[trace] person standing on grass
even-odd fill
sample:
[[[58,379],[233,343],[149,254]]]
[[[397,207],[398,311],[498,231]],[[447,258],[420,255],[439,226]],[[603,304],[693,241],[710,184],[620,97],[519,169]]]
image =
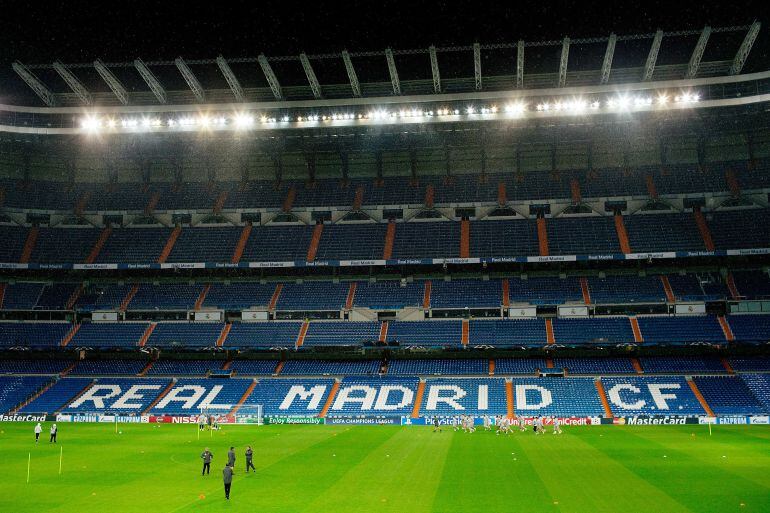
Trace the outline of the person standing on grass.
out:
[[[35,437],[35,443],[38,443],[40,435],[42,432],[42,427],[41,423],[38,422],[34,429]]]
[[[206,474],[210,474],[210,466],[213,455],[207,446],[204,451],[201,455],[202,460],[203,458],[203,463],[202,476]]]
[[[250,468],[254,470],[255,473],[257,471],[256,470],[253,464],[253,451],[251,447],[247,445],[247,449],[245,453],[246,463],[246,472],[248,473]]]
[[[554,435],[558,434],[562,434],[562,431],[560,427],[560,422],[558,417],[553,417],[553,433]]]
[[[227,454],[228,460],[227,465],[231,467],[232,468],[234,468],[235,464],[236,456],[235,457],[234,447],[231,446],[230,449]]]
[[[56,424],[55,423],[51,425],[50,432],[50,436],[49,443],[57,443],[57,435],[58,429]]]
[[[439,421],[438,417],[434,417],[433,420],[433,432],[437,432],[435,431],[441,432],[440,422]]]
[[[231,466],[226,465],[223,470],[223,479],[225,495],[226,499],[229,500],[229,498],[233,476],[233,470]]]

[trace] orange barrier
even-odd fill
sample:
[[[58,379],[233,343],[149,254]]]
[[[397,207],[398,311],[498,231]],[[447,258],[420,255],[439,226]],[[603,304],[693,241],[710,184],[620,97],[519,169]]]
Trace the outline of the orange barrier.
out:
[[[335,381],[330,391],[326,401],[319,415],[320,418],[325,418],[329,410],[332,405],[340,387],[340,382]]]
[[[603,406],[605,413],[605,418],[614,418],[612,411],[605,392],[603,385],[600,380],[596,379],[595,382],[596,389]]]
[[[304,342],[304,339],[308,330],[309,325],[309,321],[305,321],[302,326],[298,335],[298,337],[296,343],[296,348],[301,348]]]
[[[582,202],[582,198],[580,186],[579,182],[573,178],[570,182],[571,195],[573,204],[576,205],[580,204]]]
[[[687,381],[693,393],[708,416],[713,417],[715,416],[714,413],[699,390],[696,383],[692,379],[688,379]]]
[[[158,324],[153,322],[147,327],[142,336],[138,342],[138,347],[145,347],[146,343],[157,325]],[[146,370],[150,368],[148,366]]]
[[[726,318],[722,315],[717,317],[723,332],[726,340],[731,342],[735,340],[734,335],[728,322]]]
[[[551,320],[550,318],[545,320],[546,329],[547,343],[550,344],[555,344],[555,339],[552,322],[552,318]]]
[[[621,250],[625,254],[633,253],[632,252],[627,232],[624,223],[622,215],[616,214],[614,217],[615,226]]]
[[[494,359],[490,359],[489,362],[489,374],[490,376],[494,376],[496,363]]]
[[[169,393],[176,383],[175,379],[174,381],[170,382],[166,387],[156,399],[152,401],[150,405],[146,409],[142,411],[141,415],[146,415],[150,411]]]
[[[510,306],[510,285],[508,279],[502,279],[502,305],[506,308]]]
[[[726,358],[722,357],[721,362],[728,374],[735,374],[735,372],[730,363]]]
[[[216,347],[223,347],[224,344],[231,329],[232,325],[231,323],[226,323],[223,327],[218,338],[216,342]]]
[[[726,283],[733,299],[739,299],[740,295],[736,285],[732,274],[728,272],[726,279]]]
[[[281,372],[285,364],[285,361],[279,361],[274,371],[274,375],[280,375]]]
[[[139,284],[134,284],[125,297],[121,303],[119,310],[122,311],[126,311],[131,301],[137,292],[139,288]]]
[[[462,329],[461,342],[463,346],[467,346],[469,342],[469,322],[467,319],[463,319],[462,322]]]
[[[356,211],[360,210],[363,203],[364,195],[364,191],[363,186],[359,185],[356,190],[354,200],[352,207],[353,210]]]
[[[426,280],[424,286],[423,304],[423,308],[426,310],[430,308],[431,297],[432,283],[430,280]]]
[[[356,290],[357,286],[357,282],[354,281],[350,283],[349,289],[346,300],[345,307],[346,310],[351,310],[353,307]]]
[[[228,191],[222,190],[218,195],[213,206],[212,210],[214,214],[218,214],[221,212],[228,197]]]
[[[29,231],[23,249],[20,259],[20,263],[28,263],[30,259],[35,246],[39,231],[38,226],[33,226]]]
[[[287,213],[291,211],[296,195],[296,190],[292,185],[289,189],[283,203],[282,208],[283,212]]]
[[[432,184],[426,186],[424,202],[426,208],[433,208],[434,204],[434,188]]]
[[[165,263],[169,256],[172,251],[177,239],[181,233],[181,226],[176,225],[172,231],[158,259],[158,263]]]
[[[591,305],[591,300],[590,291],[588,286],[588,282],[586,277],[581,277],[580,280],[582,294],[585,305]]]
[[[252,230],[252,223],[247,223],[243,228],[241,233],[237,244],[230,262],[235,264],[239,263],[245,250],[247,244]]]
[[[387,339],[388,327],[389,329],[388,321],[383,321],[381,324],[379,337],[378,340],[380,342],[385,343]]]
[[[505,385],[506,389],[506,396],[507,416],[510,420],[514,417],[515,413],[515,409],[513,389],[513,383],[510,381],[506,381]]]
[[[707,251],[714,251],[715,247],[710,230],[703,214],[699,207],[694,207],[693,213],[695,220]]]
[[[549,250],[548,237],[545,218],[539,217],[537,220],[537,230],[538,236],[539,252],[540,256],[549,256]]]
[[[196,301],[194,306],[194,310],[200,310],[202,306],[211,287],[211,284],[206,284],[201,291]]]
[[[647,189],[649,196],[653,199],[658,199],[658,194],[656,186],[654,179],[652,175],[648,174],[645,178]]]
[[[411,417],[414,418],[418,418],[422,403],[425,390],[425,382],[420,380],[418,387],[412,412]]]
[[[249,386],[240,399],[230,412],[230,415],[235,415],[240,408],[245,402],[253,391],[257,383],[257,380],[253,380]]]
[[[503,206],[507,204],[507,193],[506,186],[505,182],[500,181],[498,184],[498,192],[497,197],[498,205]]]
[[[280,284],[277,284],[268,306],[269,310],[275,310],[278,299],[279,301],[280,294],[282,290],[282,284],[278,283]]]
[[[460,248],[460,258],[470,258],[470,221],[466,219],[461,221]]]
[[[307,252],[307,256],[306,260],[309,262],[314,262],[320,242],[320,240],[323,230],[323,223],[317,223],[314,228],[312,238],[310,242],[309,247]]]
[[[112,227],[105,227],[102,231],[99,237],[86,260],[85,263],[90,264],[94,263],[98,257],[102,249],[109,237],[112,231]]]
[[[668,303],[672,303],[676,302],[676,298],[667,276],[662,274],[660,277],[666,296]]]
[[[631,358],[633,368],[637,374],[643,374],[643,370],[640,362],[638,358],[634,357]]]
[[[387,260],[391,258],[394,242],[396,227],[395,222],[391,220],[388,223],[385,240],[383,252],[383,259]]]
[[[144,213],[146,217],[152,215],[160,199],[160,193],[156,191],[152,195],[148,201],[147,205],[145,206]]]
[[[637,317],[630,317],[629,319],[631,326],[635,342],[638,343],[643,343],[643,338],[638,321]]]
[[[61,341],[61,347],[66,347],[75,335],[78,332],[81,325],[79,324],[74,324],[72,328],[70,330]]]

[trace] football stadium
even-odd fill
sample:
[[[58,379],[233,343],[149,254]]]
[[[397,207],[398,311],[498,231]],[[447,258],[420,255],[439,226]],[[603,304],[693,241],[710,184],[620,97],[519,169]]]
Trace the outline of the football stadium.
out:
[[[738,6],[730,18],[705,11],[655,19],[635,14],[571,24],[572,32],[520,19],[503,31],[511,7],[500,6],[486,33],[452,29],[446,20],[474,25],[447,6],[433,19],[393,11],[387,31],[369,13],[370,37],[269,32],[234,43],[193,33],[157,46],[133,44],[155,26],[100,46],[101,29],[75,53],[54,37],[38,50],[6,43],[0,81],[0,512],[115,511],[407,512],[548,511],[769,512],[770,500],[770,62],[766,25]],[[262,18],[283,28],[289,12]]]

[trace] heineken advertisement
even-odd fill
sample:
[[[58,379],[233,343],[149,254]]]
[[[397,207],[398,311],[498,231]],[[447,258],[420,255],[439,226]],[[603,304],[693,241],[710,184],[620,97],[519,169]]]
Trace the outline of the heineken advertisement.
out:
[[[265,424],[325,424],[325,419],[316,417],[306,416],[265,416],[263,420]]]

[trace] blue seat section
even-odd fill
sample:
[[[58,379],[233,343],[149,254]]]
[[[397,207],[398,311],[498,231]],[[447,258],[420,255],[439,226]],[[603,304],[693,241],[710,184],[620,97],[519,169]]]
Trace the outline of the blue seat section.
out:
[[[253,227],[242,256],[241,261],[245,262],[252,261],[261,262],[306,260],[309,247],[312,238],[314,227],[305,225],[300,226],[291,225],[287,226],[272,226],[268,227],[258,226]]]
[[[238,375],[272,375],[275,371],[278,361],[276,360],[233,360],[229,368]]]
[[[146,375],[166,375],[170,376],[181,375],[205,375],[212,370],[218,370],[222,368],[225,362],[218,360],[156,360],[148,371]]]
[[[698,275],[701,285],[707,297],[717,299],[727,298],[731,296],[730,292],[726,283],[722,276],[718,273],[705,272]]]
[[[763,343],[770,341],[770,315],[764,314],[742,314],[738,315],[732,315],[727,319],[733,334],[736,341],[740,342]]]
[[[602,357],[600,358],[554,358],[554,367],[558,369],[563,368],[567,369],[569,374],[590,374],[595,375],[618,374],[634,374],[635,370],[633,366],[630,358],[614,357]]]
[[[52,359],[16,360],[2,359],[0,362],[0,374],[58,374],[70,366],[73,362],[68,360]]]
[[[5,293],[2,304],[2,308],[6,310],[30,310],[34,308],[43,292],[44,284],[40,283],[20,282],[6,285]]]
[[[734,376],[693,377],[693,379],[706,402],[716,415],[746,415],[761,414],[767,411],[754,395],[743,380]]]
[[[27,239],[29,228],[12,225],[2,225],[0,228],[0,238],[3,242],[0,246],[0,262],[9,263],[18,263],[22,255],[25,243]]]
[[[603,278],[593,276],[588,278],[588,284],[592,303],[599,303],[662,302],[666,302],[666,295],[660,276],[642,276],[618,275],[616,276],[607,276]]]
[[[85,387],[92,383],[92,379],[88,378],[63,378],[58,381],[42,394],[18,411],[21,413],[53,413],[59,410],[85,389]]]
[[[683,275],[677,274],[671,274],[666,276],[676,299],[680,301],[698,301],[719,299],[721,296],[709,295],[705,293],[697,276],[693,274],[687,274]]]
[[[81,311],[110,310],[117,310],[134,285],[129,284],[107,284],[105,285],[94,285],[87,287],[76,303],[75,308]]]
[[[488,375],[489,371],[489,360],[485,359],[409,359],[405,360],[391,360],[388,369],[388,375]]]
[[[203,183],[195,182],[187,182],[179,184],[157,183],[151,187],[161,193],[157,206],[157,210],[172,210],[178,205],[187,205],[187,208],[194,209],[211,209],[219,192]]]
[[[236,322],[232,323],[230,331],[224,343],[224,347],[240,348],[257,347],[269,348],[274,347],[285,347],[294,348],[302,325],[302,322],[286,321],[266,321],[264,322]]]
[[[414,307],[421,306],[423,301],[424,287],[424,281],[413,282],[402,285],[400,281],[390,280],[391,281],[363,282],[358,282],[356,289],[354,300],[354,306],[361,307],[366,307],[374,309],[399,309],[410,306]]]
[[[227,263],[231,262],[237,244],[242,231],[241,227],[226,226],[228,227],[209,227],[187,228],[182,229],[168,258],[167,262],[206,262]]]
[[[705,246],[692,213],[669,213],[665,214],[652,214],[623,216],[631,250],[635,253],[681,251],[706,251]]]
[[[23,323],[13,322],[0,322],[0,347],[4,346],[17,347],[34,347],[43,346],[47,347],[58,346],[62,340],[72,327],[71,324],[63,322],[27,322]]]
[[[198,284],[194,285],[175,283],[167,284],[141,284],[128,306],[129,310],[155,310],[159,309],[170,310],[188,310],[193,308],[204,286]]]
[[[642,336],[645,344],[678,344],[701,343],[725,343],[725,337],[720,325],[715,316],[708,315],[706,316],[665,317],[649,316],[641,316],[637,318]]]
[[[100,236],[101,230],[90,228],[47,228],[41,227],[30,258],[30,262],[41,263],[81,263],[85,262]]]
[[[328,417],[367,415],[398,416],[411,414],[419,381],[417,377],[370,377],[355,376],[343,378],[339,390],[327,413]]]
[[[582,301],[583,298],[579,280],[574,277],[563,278],[547,277],[529,277],[528,279],[514,278],[509,278],[509,299],[511,304],[517,303],[546,304],[554,305],[572,301]]]
[[[502,301],[501,281],[497,280],[484,281],[480,280],[461,279],[451,281],[433,280],[431,290],[431,308],[463,308],[467,307],[474,308],[488,307],[499,308]]]
[[[276,287],[276,283],[268,283],[262,284],[258,282],[236,282],[231,284],[217,283],[212,284],[203,303],[203,306],[221,308],[227,310],[247,309],[253,307],[268,307]]]
[[[761,405],[763,406],[764,412],[770,412],[770,374],[742,374],[740,377]]]
[[[10,377],[0,376],[0,414],[5,414],[10,410],[23,402],[52,379],[46,376],[36,376]]]
[[[131,378],[109,377],[94,380],[94,384],[81,396],[72,398],[64,404],[68,405],[61,412],[66,413],[109,413],[129,415],[138,415],[148,408],[156,398],[160,396],[171,382],[169,378]],[[131,391],[131,395],[124,400],[123,398]],[[64,381],[77,378],[65,378]]]
[[[275,181],[250,181],[243,187],[233,187],[230,192],[224,204],[224,209],[248,208],[257,206],[265,208],[277,208],[281,206],[291,183],[288,181],[282,181],[280,186],[276,185]]]
[[[461,414],[484,415],[494,416],[507,414],[507,400],[504,380],[493,378],[457,378],[449,379],[436,378],[426,380],[425,391],[420,411],[420,415],[452,416]]]
[[[704,415],[705,412],[683,376],[666,376],[664,377],[602,377],[601,381],[603,385],[613,414],[621,416],[638,414],[647,415]]]
[[[734,371],[739,372],[770,372],[770,357],[733,357],[728,360]]]
[[[71,283],[56,283],[47,285],[43,288],[34,309],[43,310],[62,310],[66,309],[67,302],[80,285]]]
[[[516,414],[524,417],[531,416],[602,416],[604,412],[593,378],[513,378],[514,406]]]
[[[462,339],[462,323],[458,320],[441,320],[437,321],[414,322],[406,321],[395,321],[389,323],[387,338],[388,343],[398,342],[401,346],[460,346]]]
[[[530,319],[500,320],[469,320],[469,346],[483,346],[487,345],[504,347],[509,346],[541,346],[547,343],[545,320],[541,318],[534,318]]]
[[[766,299],[770,298],[770,278],[766,272],[758,270],[743,270],[741,271],[733,271],[732,274],[735,284],[740,296],[750,299]]]
[[[394,240],[392,258],[398,259],[459,258],[460,242],[460,222],[410,222],[408,223],[397,223]]]
[[[149,413],[162,414],[172,414],[199,415],[202,408],[222,414],[229,413],[243,396],[253,381],[249,379],[200,379],[187,378],[179,379],[164,397],[151,409]]]
[[[339,225],[333,224],[325,225],[320,240],[315,260],[339,260],[382,259],[387,228],[387,224],[381,223],[368,223],[366,224],[349,224]]]
[[[615,168],[603,169],[593,169],[586,173],[586,177],[579,177],[582,196],[586,198],[591,197],[626,196],[647,196],[648,194],[645,179],[645,169],[622,170]]]
[[[621,252],[613,219],[611,216],[592,216],[590,217],[561,217],[548,219],[546,223],[548,236],[549,254],[556,255],[616,254]]]
[[[68,346],[77,347],[136,347],[141,338],[149,325],[148,323],[140,322],[122,322],[120,323],[83,323],[78,330],[70,342]]]
[[[320,413],[325,404],[328,394],[335,381],[331,379],[289,379],[267,378],[259,381],[242,406],[262,405],[264,415],[274,415],[283,416],[287,415],[316,416]]]
[[[514,220],[495,220],[475,221],[470,223],[470,257],[530,256],[539,254],[539,247],[536,221],[532,219],[516,219]]]
[[[511,375],[534,374],[539,369],[547,369],[547,363],[545,358],[497,358],[495,361],[495,375]]]
[[[6,179],[1,182],[5,193],[4,205],[19,208],[35,208],[45,210],[61,209],[71,211],[79,195],[75,188],[70,188],[68,183],[49,181],[27,181]]]
[[[639,359],[644,373],[683,373],[696,372],[725,373],[726,371],[720,360],[713,357],[685,356],[673,356],[669,357],[642,357]]]
[[[153,263],[157,261],[167,242],[172,231],[170,228],[121,228],[112,230],[97,258],[97,263]]]
[[[148,362],[144,360],[113,359],[109,360],[85,360],[79,361],[69,374],[73,376],[78,375],[120,375],[133,376],[139,374],[144,368]]]
[[[552,320],[555,341],[557,344],[574,345],[598,345],[634,343],[634,337],[630,322],[627,317],[598,317],[596,318],[556,318]]]
[[[380,360],[289,360],[285,362],[280,375],[323,375],[327,374],[334,375],[375,375],[380,373]]]
[[[290,283],[284,284],[276,306],[276,310],[341,310],[345,305],[350,286],[349,282],[334,283],[330,282],[309,281],[300,284]]]
[[[308,346],[361,346],[365,342],[376,342],[379,338],[380,330],[381,326],[379,322],[349,321],[314,321],[309,324],[309,327],[304,339],[303,347]]]
[[[765,248],[770,246],[770,209],[748,209],[744,210],[710,212],[705,215],[712,237],[716,249],[730,249]]]
[[[224,324],[220,323],[201,323],[170,322],[166,323],[158,323],[147,341],[146,346],[153,347],[184,346],[193,347],[191,346],[206,347],[215,345],[223,328]]]

